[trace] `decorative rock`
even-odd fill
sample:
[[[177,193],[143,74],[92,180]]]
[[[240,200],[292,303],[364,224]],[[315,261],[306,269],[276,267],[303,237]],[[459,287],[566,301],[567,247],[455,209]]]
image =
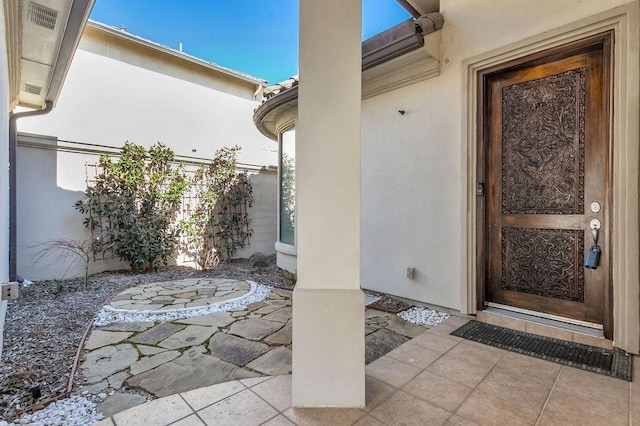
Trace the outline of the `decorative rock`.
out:
[[[126,381],[128,385],[141,388],[159,397],[165,396],[232,380],[257,376],[255,374],[214,357],[189,351],[175,360],[160,366],[154,369],[132,377]]]
[[[255,311],[256,314],[266,315],[283,308],[283,305],[276,303],[270,302],[269,304],[265,304],[265,306]]]
[[[134,333],[126,332],[114,332],[98,330],[94,330],[91,334],[85,345],[85,350],[93,350],[102,347],[115,344],[121,342],[129,337]]]
[[[96,394],[104,390],[109,386],[107,380],[103,380],[93,385],[82,387],[81,390],[83,394],[95,394]]]
[[[157,354],[165,351],[167,350],[163,348],[159,348],[151,346],[141,345],[137,345],[136,347],[141,354],[145,356],[149,356]]]
[[[236,365],[243,366],[269,350],[269,346],[262,343],[249,341],[235,336],[223,333],[218,333],[209,340],[209,350],[212,355],[221,359],[232,363]]]
[[[247,367],[268,375],[282,375],[291,373],[291,363],[292,353],[290,349],[283,347],[279,347],[270,351],[248,364]]]
[[[122,322],[120,323],[114,323],[101,328],[101,330],[106,331],[111,331],[134,332],[142,332],[153,326],[155,324],[152,322]]]
[[[420,325],[416,325],[406,321],[396,316],[388,320],[386,328],[404,336],[411,338],[417,337],[418,336],[426,331],[426,328]]]
[[[113,416],[115,414],[146,402],[147,399],[143,396],[135,394],[116,393],[105,400],[97,406],[97,411],[107,417]]]
[[[211,314],[198,316],[195,317],[177,320],[177,322],[185,324],[207,326],[222,328],[227,326],[233,322],[234,320],[229,312],[219,312]]]
[[[197,345],[200,345],[210,338],[218,330],[212,327],[199,326],[195,325],[190,325],[159,343],[159,346],[169,349],[175,349]]]
[[[107,379],[110,387],[115,389],[119,389],[122,385],[122,384],[129,376],[128,372],[122,371],[111,376]]]
[[[375,360],[399,346],[409,340],[408,338],[385,329],[382,329],[370,334],[365,337],[365,363],[367,364]]]
[[[271,334],[283,327],[283,324],[278,322],[270,321],[263,319],[247,319],[235,322],[229,329],[229,333],[251,340],[258,341]]]
[[[184,328],[184,327],[178,325],[164,322],[136,336],[130,340],[131,342],[144,344],[151,345],[155,345],[168,337]]]
[[[122,344],[115,346],[107,346],[89,353],[85,356],[85,360],[81,366],[82,372],[85,378],[88,383],[96,383],[128,367],[138,359],[138,351],[130,344]]]
[[[272,334],[263,339],[263,343],[264,342],[270,345],[290,345],[292,342],[292,325],[290,320],[284,327],[275,333]]]
[[[269,314],[263,317],[263,319],[273,321],[285,323],[291,319],[292,315],[292,307],[286,307],[281,309],[280,309]]]
[[[179,351],[167,351],[150,357],[146,357],[142,358],[135,363],[130,367],[130,372],[132,375],[136,375],[152,369],[157,367],[167,362],[171,361],[181,355]]]

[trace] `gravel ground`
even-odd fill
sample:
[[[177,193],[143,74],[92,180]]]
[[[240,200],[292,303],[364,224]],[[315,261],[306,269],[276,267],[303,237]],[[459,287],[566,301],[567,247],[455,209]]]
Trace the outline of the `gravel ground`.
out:
[[[106,300],[124,290],[141,284],[187,278],[208,277],[220,277],[253,281],[257,283],[293,290],[294,285],[283,276],[275,264],[275,256],[269,256],[266,267],[253,267],[247,259],[219,265],[211,271],[199,271],[183,267],[168,267],[156,272],[137,274],[129,272],[110,272],[93,275],[86,289],[78,279],[59,281],[40,281],[20,290],[20,298],[9,303],[5,326],[3,359],[0,365],[0,426],[16,420],[23,414],[18,423],[43,425],[64,424],[92,424],[101,417],[95,412],[95,402],[78,395],[53,403],[40,412],[52,399],[61,398],[66,392],[75,356],[83,334]],[[371,307],[393,313],[406,309],[398,315],[410,322],[431,326],[445,319],[448,315],[422,308],[417,308],[389,296],[377,294],[382,298]],[[24,414],[33,410],[34,414]]]
[[[88,286],[84,288],[79,280],[41,281],[20,289],[20,298],[10,301],[6,318],[2,362],[0,366],[0,418],[10,422],[24,411],[65,393],[67,388],[76,352],[87,326],[107,299],[128,288],[141,284],[193,277],[221,277],[254,281],[261,284],[293,289],[293,284],[283,278],[275,264],[275,256],[271,256],[269,266],[255,269],[245,260],[219,265],[212,271],[198,271],[183,267],[169,267],[153,273],[133,274],[129,272],[112,272],[93,275]]]

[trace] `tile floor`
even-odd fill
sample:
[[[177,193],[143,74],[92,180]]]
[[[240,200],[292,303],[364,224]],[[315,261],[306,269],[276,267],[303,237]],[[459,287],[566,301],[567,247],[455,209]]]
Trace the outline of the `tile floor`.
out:
[[[419,425],[627,425],[640,424],[640,375],[635,370],[633,383],[545,361],[460,339],[448,334],[467,320],[460,317],[453,317],[404,344],[366,367],[366,407],[359,409],[300,409],[291,407],[291,376],[262,377],[224,383],[158,399],[122,412],[100,422],[98,426],[153,425]]]

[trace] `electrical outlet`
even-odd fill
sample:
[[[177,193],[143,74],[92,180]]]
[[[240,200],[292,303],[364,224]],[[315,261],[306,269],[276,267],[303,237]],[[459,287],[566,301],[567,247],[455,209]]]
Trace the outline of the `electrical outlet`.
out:
[[[416,271],[414,267],[409,267],[411,266],[407,267],[405,273],[405,277],[411,279],[415,278],[415,275]]]
[[[2,283],[2,295],[1,300],[17,299],[18,297],[18,292],[19,286],[17,282],[12,282],[10,283]]]

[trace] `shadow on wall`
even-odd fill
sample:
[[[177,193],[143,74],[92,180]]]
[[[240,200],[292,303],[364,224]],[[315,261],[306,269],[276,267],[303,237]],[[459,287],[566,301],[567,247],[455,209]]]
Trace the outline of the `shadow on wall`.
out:
[[[17,164],[17,273],[28,280],[61,279],[80,277],[84,274],[84,265],[76,257],[70,256],[65,258],[66,251],[54,252],[42,259],[38,260],[46,242],[63,239],[85,240],[90,238],[90,234],[83,224],[84,216],[74,209],[73,204],[83,197],[86,183],[85,163],[97,162],[98,155],[71,153],[57,150],[57,139],[53,137],[20,134],[18,139]],[[90,274],[107,270],[128,269],[128,265],[115,259],[90,261]]]
[[[39,135],[19,134],[17,156],[17,273],[28,280],[61,279],[80,277],[84,274],[84,264],[75,256],[66,256],[66,250],[53,251],[43,259],[41,255],[46,243],[55,240],[86,240],[90,238],[90,233],[83,224],[84,216],[73,207],[76,201],[83,198],[87,182],[86,164],[96,164],[100,154],[71,152],[58,148],[57,138]],[[253,186],[254,204],[249,210],[252,233],[249,245],[236,251],[234,258],[247,258],[256,252],[270,254],[275,252],[277,209],[277,174],[275,170],[268,169],[250,173],[250,179]],[[128,263],[113,259],[90,261],[90,274],[110,270],[129,269]],[[183,256],[177,256],[176,263],[191,266],[192,262],[184,262]]]

